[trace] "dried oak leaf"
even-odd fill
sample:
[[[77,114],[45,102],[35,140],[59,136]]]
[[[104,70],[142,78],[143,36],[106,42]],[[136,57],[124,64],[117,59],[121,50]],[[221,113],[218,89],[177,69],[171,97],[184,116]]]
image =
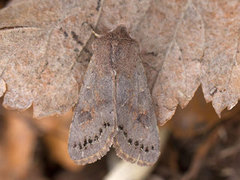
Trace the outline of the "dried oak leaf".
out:
[[[164,123],[172,117],[179,103],[183,109],[188,103],[201,83],[204,95],[207,102],[211,101],[215,110],[219,116],[222,110],[227,107],[229,109],[236,105],[240,96],[240,70],[239,65],[240,57],[239,53],[240,17],[240,1],[236,0],[212,1],[203,0],[187,1],[160,1],[154,0],[150,6],[146,15],[138,26],[138,32],[133,32],[142,46],[145,56],[151,54],[154,56],[150,62],[147,57],[144,61],[158,73],[157,77],[154,81],[154,86],[152,91],[153,97],[157,105],[156,110],[160,124]]]
[[[207,102],[212,101],[216,112],[220,116],[221,111],[226,107],[229,109],[236,105],[240,96],[240,70],[237,63],[240,59],[239,53],[240,3],[238,0],[212,1],[203,0],[163,1],[154,0],[150,1],[144,1],[144,8],[140,11],[136,11],[135,14],[139,14],[138,18],[124,19],[124,10],[128,13],[128,9],[124,4],[123,0],[116,2],[110,0],[106,0],[102,8],[102,14],[97,27],[103,31],[113,29],[120,23],[126,24],[131,34],[140,44],[142,48],[143,61],[148,79],[149,86],[152,91],[153,98],[156,103],[156,110],[158,118],[160,124],[163,124],[173,116],[178,104],[183,108],[189,103],[198,87],[202,85],[204,96]]]
[[[205,0],[160,1],[156,0],[144,0],[135,2],[123,0],[116,1],[112,0],[70,1],[46,1],[19,0],[0,12],[0,60],[0,66],[3,82],[0,90],[4,92],[5,82],[8,88],[4,98],[4,105],[16,109],[26,109],[33,103],[34,115],[38,117],[64,112],[75,104],[77,99],[77,81],[80,86],[88,62],[91,57],[91,49],[87,49],[85,45],[89,42],[91,33],[89,24],[101,33],[114,28],[120,24],[125,24],[128,28],[132,37],[138,41],[142,49],[142,54],[149,85],[156,105],[156,110],[159,122],[162,124],[172,117],[179,103],[182,108],[189,103],[198,87],[202,85],[204,96],[207,101],[212,101],[218,116],[224,108],[231,109],[238,101],[240,94],[240,80],[238,63],[240,59],[239,54],[240,2],[236,0],[211,1]]]
[[[97,25],[103,3],[106,3],[106,8],[117,2],[111,1],[91,0],[87,1],[71,0],[72,1],[62,0],[16,0],[0,11],[0,73],[2,73],[0,83],[0,93],[6,91],[3,104],[5,107],[13,109],[24,110],[33,105],[34,117],[41,117],[56,114],[60,114],[69,110],[76,102],[78,98],[78,82],[81,87],[82,78],[86,69],[91,53],[85,47],[91,36],[91,28]],[[125,3],[119,5],[125,20],[132,19],[132,22],[137,22],[138,17],[141,13],[141,8],[147,9],[145,1],[136,3],[126,1],[123,9],[122,5]],[[128,8],[127,14],[124,8],[128,7],[129,3],[135,9]],[[88,52],[84,57],[84,52]]]
[[[130,32],[134,31],[137,27],[140,22],[145,15],[150,6],[151,2],[151,0],[132,1],[122,0],[117,0],[119,1],[113,0],[104,0],[102,5],[101,14],[99,21],[97,25],[97,29],[102,33],[107,33],[105,32],[114,29],[120,24],[124,24]]]
[[[78,91],[77,82],[73,76],[72,70],[79,52],[80,52],[91,35],[91,26],[95,26],[98,18],[99,12],[96,8],[98,3],[94,0],[85,1],[49,0],[22,0],[11,4],[0,11],[0,71],[1,75],[0,88],[0,95],[5,89],[5,82],[8,86],[4,98],[3,106],[13,109],[24,110],[28,108],[33,104],[34,112],[34,116],[38,117],[56,114],[60,114],[67,111],[76,103]]]

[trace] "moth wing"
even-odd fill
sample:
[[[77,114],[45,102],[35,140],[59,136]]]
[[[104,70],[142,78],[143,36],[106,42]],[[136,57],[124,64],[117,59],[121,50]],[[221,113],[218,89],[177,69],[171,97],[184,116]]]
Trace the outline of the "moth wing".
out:
[[[111,72],[105,73],[105,69],[109,70],[106,64],[103,63],[94,56],[89,64],[82,87],[81,88],[79,96],[79,100],[76,106],[75,111],[72,122],[70,127],[70,131],[68,147],[69,154],[72,159],[78,164],[84,165],[85,164],[94,162],[99,159],[107,153],[109,149],[113,142],[113,138],[115,134],[116,124],[114,100],[114,96],[113,92],[114,86],[114,76]],[[100,62],[100,66],[98,63]]]
[[[146,77],[142,63],[138,53],[136,53],[129,48],[131,55],[129,58],[129,63],[132,59],[136,61],[128,64],[128,68],[132,70],[129,74],[126,70],[124,73],[119,72],[116,79],[117,83],[116,95],[117,107],[117,134],[115,137],[114,146],[116,150],[118,156],[126,160],[139,165],[151,165],[155,163],[158,159],[160,154],[160,150],[159,133],[155,114],[150,92],[148,88],[147,83]]]

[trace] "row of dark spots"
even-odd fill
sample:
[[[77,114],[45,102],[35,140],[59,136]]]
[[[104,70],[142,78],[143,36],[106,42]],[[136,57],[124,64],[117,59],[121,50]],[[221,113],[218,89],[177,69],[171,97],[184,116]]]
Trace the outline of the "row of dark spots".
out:
[[[78,44],[83,45],[83,42],[81,42],[77,34],[73,31],[71,31],[72,38],[78,43]]]
[[[134,142],[132,138],[128,138],[127,132],[125,131],[124,130],[123,125],[119,125],[118,127],[121,132],[122,130],[125,137],[130,145],[134,145],[136,148],[140,146],[140,148],[142,151],[149,152],[149,147],[148,146],[144,147],[144,145],[139,143],[139,141],[137,140]],[[154,150],[154,146],[152,144],[151,149],[152,150]]]
[[[98,0],[97,3],[97,5],[96,10],[99,11],[101,4],[101,0]]]
[[[68,33],[65,31],[64,31],[62,27],[59,29],[62,33],[63,33],[65,38],[69,37],[68,36]]]
[[[101,136],[103,132],[103,129],[104,128],[107,129],[105,128],[110,127],[110,123],[108,122],[104,122],[103,126],[103,128],[100,128],[99,129],[99,134],[94,136],[94,138],[89,137],[89,139],[84,139],[83,145],[82,143],[79,143],[78,146],[81,151],[83,148],[87,149],[87,145],[90,144],[90,145],[97,141],[98,141],[98,140]],[[77,146],[76,142],[75,144],[74,142],[73,148],[76,148]]]
[[[71,31],[71,35],[74,41],[81,45],[82,47],[84,45],[82,41],[80,40],[78,35],[73,31]],[[67,38],[69,36],[67,32],[63,30],[62,26],[59,30],[63,33],[64,37]]]
[[[104,128],[110,127],[110,123],[109,122],[105,123],[107,122],[104,122]]]
[[[93,139],[91,137],[88,139],[84,139],[84,140],[83,144],[79,143],[78,146],[80,150],[84,148],[87,149],[87,144],[91,144],[97,141],[98,141],[99,137],[98,135],[95,135]],[[73,146],[73,148],[76,148],[77,146],[76,142]]]

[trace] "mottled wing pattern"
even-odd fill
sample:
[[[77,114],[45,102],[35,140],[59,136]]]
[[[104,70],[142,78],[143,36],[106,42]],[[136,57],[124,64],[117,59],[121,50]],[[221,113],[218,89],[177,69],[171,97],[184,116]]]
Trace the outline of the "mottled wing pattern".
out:
[[[112,144],[115,133],[116,127],[116,117],[115,100],[114,93],[115,89],[114,80],[115,76],[110,66],[109,61],[105,63],[109,57],[109,53],[106,46],[105,42],[100,40],[95,42],[94,54],[88,67],[83,84],[80,91],[78,104],[76,106],[75,111],[70,129],[70,132],[68,149],[70,156],[76,163],[82,165],[87,163],[91,163],[99,159],[107,153],[109,149]]]
[[[157,160],[160,153],[158,128],[150,93],[148,87],[144,69],[139,56],[139,48],[136,42],[129,37],[125,27],[119,26],[119,27],[96,41],[93,47],[94,55],[89,65],[80,93],[80,97],[78,102],[70,129],[69,146],[69,153],[72,159],[79,164],[84,164],[93,162],[105,155],[109,149],[114,139],[114,146],[119,157],[126,160],[139,165],[153,165]]]
[[[114,145],[118,156],[126,160],[139,165],[152,165],[157,161],[160,154],[159,139],[159,133],[155,114],[150,93],[147,84],[146,76],[144,70],[139,54],[139,48],[136,42],[128,36],[124,29],[118,30],[122,35],[117,38],[121,39],[112,41],[113,66],[116,71],[116,98],[117,120],[117,135],[115,136]]]

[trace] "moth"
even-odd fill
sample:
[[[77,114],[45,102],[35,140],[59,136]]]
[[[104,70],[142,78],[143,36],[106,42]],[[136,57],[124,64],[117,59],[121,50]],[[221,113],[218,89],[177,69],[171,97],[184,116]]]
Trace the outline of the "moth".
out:
[[[129,36],[124,26],[119,26],[114,30],[101,37],[96,39],[92,46],[93,48],[93,56],[88,66],[80,92],[79,100],[75,108],[73,119],[70,127],[70,131],[68,149],[70,157],[78,164],[82,165],[94,162],[99,159],[107,153],[113,144],[117,155],[124,160],[141,165],[151,165],[155,163],[160,155],[159,138],[159,133],[155,114],[149,89],[148,88],[146,77],[139,53],[140,52],[138,43]]]

